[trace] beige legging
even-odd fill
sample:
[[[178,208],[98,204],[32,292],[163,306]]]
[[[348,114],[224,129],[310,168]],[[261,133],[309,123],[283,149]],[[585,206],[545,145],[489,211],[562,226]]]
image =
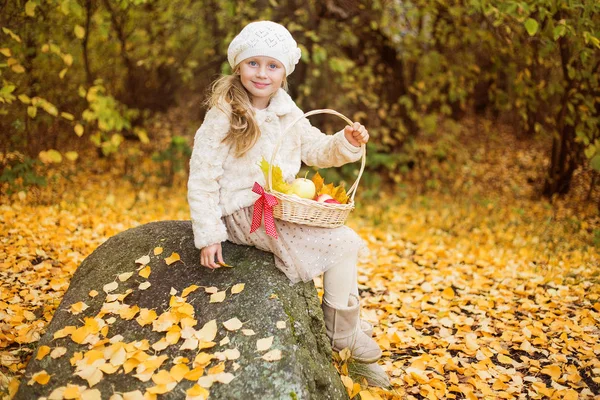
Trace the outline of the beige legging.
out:
[[[328,303],[335,307],[347,308],[350,292],[358,296],[357,275],[357,267],[358,253],[352,256],[346,257],[333,267],[324,272],[323,277],[324,297]]]

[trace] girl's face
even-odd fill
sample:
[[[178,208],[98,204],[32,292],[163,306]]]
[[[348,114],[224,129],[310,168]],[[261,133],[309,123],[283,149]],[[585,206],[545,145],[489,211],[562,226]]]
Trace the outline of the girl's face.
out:
[[[243,60],[239,65],[239,72],[242,84],[250,94],[251,99],[254,107],[261,109],[266,108],[272,95],[274,95],[281,86],[285,76],[285,69],[280,62],[273,58],[264,56],[255,56]]]

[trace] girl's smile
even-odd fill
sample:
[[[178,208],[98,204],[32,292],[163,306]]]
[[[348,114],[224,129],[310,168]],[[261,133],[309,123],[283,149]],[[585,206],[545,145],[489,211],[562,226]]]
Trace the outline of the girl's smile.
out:
[[[254,107],[259,109],[263,109],[267,107],[270,99],[282,85],[285,75],[285,68],[279,61],[273,58],[265,56],[250,57],[242,61],[239,65],[239,71],[241,82],[249,93]]]
[[[264,83],[253,82],[255,86],[261,89],[262,89],[268,86],[268,84]]]

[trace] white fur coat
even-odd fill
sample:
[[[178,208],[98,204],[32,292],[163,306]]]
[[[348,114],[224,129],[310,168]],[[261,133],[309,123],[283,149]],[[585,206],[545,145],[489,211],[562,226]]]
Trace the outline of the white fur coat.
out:
[[[198,249],[227,240],[227,232],[221,217],[231,214],[240,209],[251,205],[260,197],[251,190],[255,181],[265,187],[265,177],[259,166],[262,157],[270,162],[274,148],[284,128],[295,119],[304,114],[296,105],[287,92],[280,88],[266,109],[255,111],[261,134],[255,146],[240,158],[235,157],[232,147],[221,142],[229,130],[229,116],[214,107],[208,111],[202,124],[195,134],[194,146],[190,162],[190,173],[188,183],[188,199],[191,215],[195,245]],[[361,148],[353,146],[345,137],[342,130],[333,135],[326,135],[311,125],[307,118],[303,118],[288,131],[276,156],[274,164],[281,167],[285,181],[292,181],[301,168],[301,161],[308,165],[320,168],[337,167],[349,162],[357,161],[362,155]]]

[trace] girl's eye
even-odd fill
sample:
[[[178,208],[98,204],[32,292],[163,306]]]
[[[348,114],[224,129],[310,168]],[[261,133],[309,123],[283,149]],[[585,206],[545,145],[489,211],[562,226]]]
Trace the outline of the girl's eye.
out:
[[[270,66],[272,69],[276,69],[277,67],[277,65],[275,64],[270,64]]]
[[[254,66],[256,63],[257,65],[256,61],[251,61],[248,63],[252,66]]]

